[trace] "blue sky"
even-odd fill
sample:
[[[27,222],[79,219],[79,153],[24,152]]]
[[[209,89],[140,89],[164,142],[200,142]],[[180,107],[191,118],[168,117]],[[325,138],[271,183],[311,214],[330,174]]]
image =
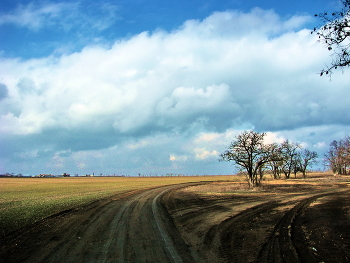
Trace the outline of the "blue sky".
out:
[[[309,15],[333,8],[335,1],[318,0],[312,1],[241,1],[237,0],[227,1],[163,1],[159,0],[135,1],[95,1],[91,0],[79,1],[27,1],[5,0],[0,3],[1,25],[0,36],[1,40],[0,49],[4,51],[6,56],[28,58],[47,56],[54,53],[78,51],[86,45],[93,43],[113,43],[116,39],[128,37],[144,31],[152,32],[159,29],[171,31],[181,26],[188,19],[204,19],[216,11],[239,10],[243,12],[249,12],[252,8],[257,7],[268,10],[273,10],[285,19],[296,14]]]
[[[325,0],[303,1],[163,1],[157,0],[117,1],[29,1],[1,0],[0,7],[0,171],[29,174],[46,173],[60,173],[147,174],[181,173],[186,174],[230,174],[233,170],[232,165],[217,162],[218,156],[242,130],[249,129],[267,132],[269,141],[293,140],[323,155],[332,140],[344,137],[350,130],[349,98],[343,95],[348,93],[350,80],[348,70],[335,72],[331,79],[317,76],[321,69],[331,61],[330,54],[309,31],[321,23],[312,15],[328,10],[338,10],[340,1]]]

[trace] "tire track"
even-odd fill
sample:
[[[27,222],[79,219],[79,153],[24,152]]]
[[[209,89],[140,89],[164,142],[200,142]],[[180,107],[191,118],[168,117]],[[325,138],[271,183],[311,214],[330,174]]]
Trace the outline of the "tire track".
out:
[[[116,248],[116,259],[121,262],[124,262],[125,254],[125,247],[126,231],[125,227],[120,227],[123,217],[126,213],[126,209],[132,209],[132,205],[134,204],[135,200],[129,200],[122,206],[117,214],[112,221],[108,230],[108,234],[107,241],[104,245],[102,252],[101,258],[103,263],[108,262],[111,257],[111,252]],[[115,238],[118,237],[118,239]]]
[[[301,241],[305,239],[302,229],[295,226],[295,221],[303,212],[306,209],[314,202],[318,199],[326,196],[338,194],[339,192],[325,193],[306,198],[301,201],[291,209],[288,210],[275,226],[267,241],[260,251],[256,263],[276,263],[283,262],[287,263],[292,262],[316,262],[316,260],[309,248],[306,247]]]
[[[153,197],[152,206],[152,212],[157,226],[160,234],[163,239],[165,243],[165,245],[171,256],[173,260],[173,262],[178,263],[183,263],[183,261],[173,242],[172,238],[166,229],[163,220],[161,216],[161,212],[159,206],[159,198],[166,192],[171,190],[172,188],[168,189],[166,189],[160,193],[154,198]]]
[[[239,222],[249,222],[251,218],[258,214],[262,213],[268,210],[270,210],[280,205],[280,201],[270,201],[254,206],[243,211],[227,219],[221,223],[217,226],[214,226],[214,229],[209,230],[203,244],[209,245],[212,241],[209,239],[214,237],[211,231],[217,231],[216,238],[220,239],[219,243],[221,244],[218,249],[219,262],[232,262],[232,259],[236,257],[233,253],[232,245],[232,241],[235,236],[235,230],[240,231],[234,226]]]
[[[111,225],[116,225],[115,230],[110,233],[109,242],[106,250],[109,254],[114,247],[117,257],[115,262],[147,262],[152,261],[181,263],[194,261],[192,259],[188,260],[189,255],[182,256],[190,253],[183,249],[179,250],[178,247],[183,248],[183,241],[177,239],[175,245],[174,237],[176,228],[172,226],[169,230],[169,215],[164,213],[164,209],[162,209],[161,197],[167,192],[180,187],[178,186],[155,188],[135,196],[125,204],[119,211],[114,221]],[[149,241],[151,236],[158,241],[150,246]],[[105,263],[112,257],[105,254]],[[117,237],[117,242],[115,246],[113,243],[113,238]],[[150,223],[145,225],[145,221]],[[139,238],[142,240],[135,240]]]
[[[191,263],[196,262],[200,263],[204,261],[197,251],[193,251],[187,246],[182,238],[180,233],[173,220],[162,198],[167,194],[171,194],[172,191],[176,191],[182,188],[195,185],[203,184],[202,182],[200,183],[189,183],[191,184],[173,186],[161,192],[153,199],[152,204],[152,212],[156,223],[157,229],[163,239],[165,247],[170,254],[172,262],[178,262]]]

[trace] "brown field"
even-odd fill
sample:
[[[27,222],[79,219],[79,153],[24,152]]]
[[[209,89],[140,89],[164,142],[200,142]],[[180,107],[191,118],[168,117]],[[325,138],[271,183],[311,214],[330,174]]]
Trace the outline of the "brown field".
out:
[[[249,189],[243,177],[238,176],[146,178],[72,178],[14,179],[8,180],[7,194],[8,198],[0,199],[11,208],[10,196],[12,192],[12,200],[21,204],[24,212],[26,193],[31,199],[26,204],[38,204],[40,199],[44,199],[47,204],[64,204],[64,213],[60,208],[53,210],[43,219],[37,218],[36,223],[28,223],[18,231],[5,234],[0,242],[0,262],[253,262],[350,262],[350,178],[346,176],[334,176],[330,174],[314,174],[305,179],[273,180],[268,175],[261,187]],[[7,188],[2,186],[1,191]]]

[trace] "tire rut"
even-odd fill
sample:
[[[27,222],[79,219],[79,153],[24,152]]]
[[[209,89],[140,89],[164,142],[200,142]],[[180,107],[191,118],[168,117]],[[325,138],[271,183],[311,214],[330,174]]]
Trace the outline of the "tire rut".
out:
[[[205,237],[204,244],[208,245],[212,242],[211,238],[215,237],[211,232],[212,231],[217,231],[218,233],[216,236],[219,240],[220,244],[219,249],[218,247],[219,262],[232,262],[232,259],[236,257],[233,253],[232,244],[233,246],[232,240],[235,236],[235,231],[231,230],[236,230],[235,226],[238,222],[242,222],[249,221],[254,215],[259,214],[272,209],[279,206],[279,201],[270,201],[262,204],[257,205],[243,211],[227,219],[221,223],[217,226],[213,227],[217,229],[210,229]]]
[[[317,262],[309,248],[305,246],[303,242],[305,239],[302,228],[295,225],[296,219],[315,201],[320,198],[331,195],[338,194],[333,192],[331,193],[325,193],[312,196],[299,201],[299,203],[292,208],[288,210],[275,226],[266,243],[262,247],[257,258],[256,263],[278,263],[283,262],[287,263],[292,262]]]

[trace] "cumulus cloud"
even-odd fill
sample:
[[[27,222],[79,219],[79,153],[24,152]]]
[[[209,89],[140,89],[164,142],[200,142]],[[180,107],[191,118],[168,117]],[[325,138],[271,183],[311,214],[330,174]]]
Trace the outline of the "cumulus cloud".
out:
[[[196,154],[196,158],[199,159],[204,160],[209,158],[212,157],[218,158],[218,157],[220,153],[215,150],[211,151],[209,151],[204,148],[195,148],[194,151]]]
[[[3,156],[3,164],[15,156],[26,160],[31,157],[50,156],[47,161],[48,167],[76,167],[92,170],[91,164],[106,166],[113,163],[108,154],[118,155],[117,163],[125,170],[146,168],[150,170],[171,169],[190,169],[185,163],[206,160],[210,163],[218,161],[216,157],[236,134],[243,129],[255,129],[259,131],[270,131],[269,140],[278,140],[295,136],[294,132],[284,132],[305,129],[315,130],[319,127],[347,127],[350,120],[350,111],[344,111],[350,103],[350,98],[346,97],[349,80],[348,74],[334,73],[332,81],[318,76],[317,71],[329,59],[328,54],[303,25],[310,17],[294,16],[285,20],[272,11],[254,9],[247,14],[236,11],[217,12],[202,21],[196,20],[187,21],[179,28],[171,32],[159,30],[152,33],[146,32],[127,38],[118,40],[109,47],[97,45],[88,46],[76,53],[27,60],[0,58],[2,82],[0,89],[0,130],[2,138],[9,138],[3,144],[9,150],[9,156]],[[295,138],[321,149],[326,133],[315,137],[309,136]],[[50,18],[56,16],[63,7],[56,6],[49,9],[39,9]],[[69,157],[61,155],[65,152]]]
[[[282,20],[280,16],[276,14],[273,10],[263,10],[259,8],[253,8],[250,13],[245,13],[238,11],[215,12],[210,16],[202,21],[198,20],[190,20],[186,21],[181,29],[186,34],[190,34],[196,30],[201,37],[221,36],[222,37],[245,37],[249,36],[254,38],[264,36],[270,36],[275,35],[299,28],[304,25],[307,21],[311,21],[309,16],[294,16],[287,20]]]

